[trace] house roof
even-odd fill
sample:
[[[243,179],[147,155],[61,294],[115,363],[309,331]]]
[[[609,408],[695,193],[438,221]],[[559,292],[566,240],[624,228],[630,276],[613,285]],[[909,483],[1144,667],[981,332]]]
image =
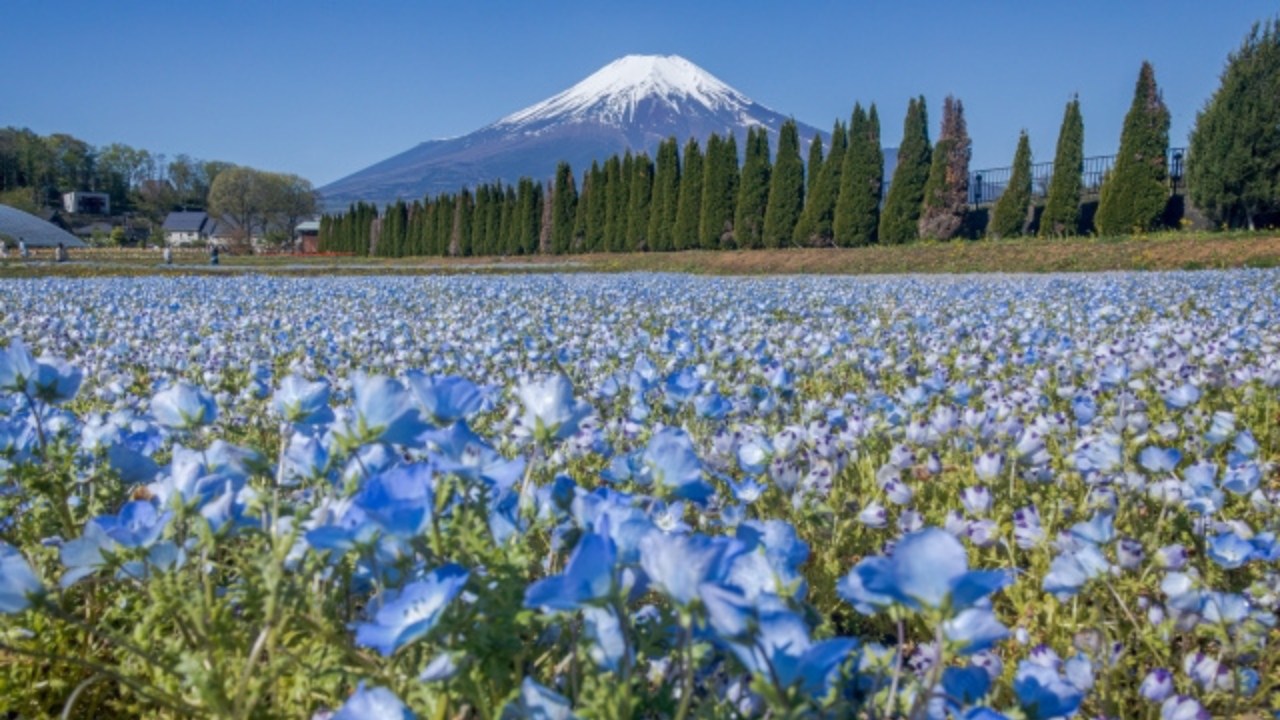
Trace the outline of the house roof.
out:
[[[30,247],[54,247],[60,242],[71,248],[82,248],[88,246],[82,241],[71,234],[53,225],[27,213],[8,206],[0,205],[0,234],[10,237],[12,242],[22,239]]]
[[[310,220],[299,223],[296,227],[297,232],[318,232],[320,228],[320,222],[317,220]]]
[[[169,232],[182,232],[197,233],[208,229],[204,227],[209,220],[208,214],[202,211],[189,211],[185,212],[169,212],[162,226],[163,230]]]

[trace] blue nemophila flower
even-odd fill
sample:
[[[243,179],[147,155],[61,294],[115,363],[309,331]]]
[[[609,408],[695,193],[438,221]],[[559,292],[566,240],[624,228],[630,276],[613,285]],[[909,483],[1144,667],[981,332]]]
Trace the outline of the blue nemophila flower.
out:
[[[334,416],[329,404],[329,385],[323,381],[310,382],[296,375],[290,375],[283,379],[272,397],[272,408],[277,415],[289,422],[297,424],[319,424],[330,422]]]
[[[318,478],[324,475],[329,462],[329,453],[320,439],[301,433],[293,433],[281,459],[280,476],[284,484],[288,485],[300,480]]]
[[[7,614],[18,613],[30,606],[30,597],[42,595],[44,591],[43,586],[32,570],[26,559],[18,549],[0,540],[0,613]]]
[[[666,427],[654,434],[640,457],[644,477],[658,487],[669,490],[673,496],[701,503],[715,493],[714,488],[704,479],[703,464],[696,454],[691,440],[686,432],[678,428]]]
[[[1161,705],[1161,720],[1211,720],[1212,716],[1197,700],[1188,696],[1174,695],[1166,699]]]
[[[61,358],[46,355],[37,360],[36,376],[30,379],[28,385],[33,395],[43,401],[53,405],[61,405],[75,398],[83,381],[83,372]]]
[[[117,515],[101,516],[89,521],[101,529],[118,545],[128,548],[148,547],[158,540],[172,516],[172,512],[158,512],[153,503],[142,501],[132,501],[124,505]]]
[[[386,533],[402,537],[413,537],[424,531],[434,511],[434,474],[431,466],[423,463],[409,465],[399,465],[378,474],[368,480],[355,497],[355,504]]]
[[[1236,569],[1255,558],[1257,551],[1253,544],[1244,539],[1234,532],[1228,532],[1208,538],[1208,544],[1207,551],[1210,558],[1221,567],[1228,569]]]
[[[1049,571],[1041,581],[1044,591],[1055,595],[1060,601],[1064,601],[1075,595],[1090,580],[1110,571],[1110,565],[1100,551],[1091,543],[1081,543],[1078,548],[1065,552],[1052,560]]]
[[[405,380],[426,417],[432,423],[441,427],[469,419],[481,410],[485,402],[485,398],[479,387],[469,380],[460,377],[439,375],[435,377],[419,371],[411,371],[405,374]]]
[[[990,511],[992,503],[992,497],[990,492],[987,488],[980,486],[965,487],[961,492],[961,501],[966,511],[973,515],[981,517],[986,515]]]
[[[1069,716],[1076,712],[1084,698],[1085,692],[1062,677],[1056,669],[1025,660],[1019,663],[1013,682],[1013,688],[1019,702],[1031,720],[1044,720]]]
[[[735,499],[741,502],[749,505],[759,500],[766,490],[768,486],[759,482],[753,477],[748,477],[739,483],[728,479],[728,483]]]
[[[964,705],[972,705],[985,697],[993,680],[987,670],[981,667],[970,666],[965,668],[949,667],[943,670],[942,679],[942,687],[948,696],[954,698]]]
[[[967,554],[963,546],[955,537],[941,529],[929,528],[907,536],[898,543],[890,557],[872,557],[861,561],[850,573],[858,575],[861,586],[872,596],[887,597],[912,609],[948,609],[953,612],[969,607],[1012,582],[1009,574],[1001,571],[972,571],[968,569]]]
[[[1199,399],[1201,395],[1201,391],[1193,385],[1188,384],[1184,384],[1163,394],[1163,400],[1170,409],[1184,409],[1196,403]]]
[[[203,389],[185,382],[179,382],[156,394],[151,401],[151,411],[157,422],[173,429],[188,430],[215,422],[218,414],[217,404],[213,396]]]
[[[583,611],[583,623],[584,635],[589,644],[588,653],[595,665],[615,673],[632,662],[630,652],[621,622],[613,607],[586,607]]]
[[[674,535],[652,530],[639,541],[640,564],[654,586],[682,606],[688,606],[699,597],[699,587],[705,583],[718,583],[724,579],[734,558],[746,550],[746,545],[741,541],[722,536],[690,535]]]
[[[579,609],[585,605],[606,601],[614,588],[614,575],[617,553],[613,541],[605,535],[590,533],[583,536],[567,562],[563,573],[545,578],[530,585],[526,590],[524,605],[531,608],[545,607],[553,610],[570,611]]]
[[[448,564],[430,572],[421,580],[410,583],[379,607],[372,622],[358,624],[355,628],[356,632],[355,642],[360,645],[374,648],[384,655],[389,656],[402,647],[420,638],[432,629],[448,604],[461,592],[469,576],[469,571],[455,564]]]
[[[1153,668],[1144,678],[1139,688],[1139,694],[1150,702],[1162,702],[1173,694],[1175,687],[1172,673],[1162,668]]]
[[[400,382],[382,375],[371,376],[358,372],[351,377],[356,428],[349,429],[348,441],[360,444],[382,442],[398,445],[409,445],[426,429],[410,394]]]
[[[438,682],[450,679],[456,675],[460,669],[458,659],[454,653],[444,652],[433,658],[418,676],[419,682],[427,683]]]
[[[516,387],[516,394],[525,410],[519,420],[521,432],[542,442],[563,440],[577,433],[580,423],[594,411],[591,405],[584,401],[575,399],[571,382],[563,375],[552,375],[541,379],[522,382]]]
[[[477,480],[502,488],[512,487],[519,481],[525,470],[526,462],[522,457],[509,460],[505,458],[468,427],[465,421],[458,421],[445,429],[423,433],[419,439],[430,442],[438,448],[440,454],[436,461],[438,469],[444,473],[450,473],[471,480]]]
[[[1165,473],[1172,472],[1182,460],[1182,453],[1175,448],[1161,448],[1154,446],[1148,446],[1139,453],[1138,460],[1140,466],[1151,473]]]
[[[736,452],[736,456],[739,467],[744,473],[751,475],[758,475],[765,471],[774,452],[772,446],[765,437],[752,435],[739,445]]]
[[[1001,623],[988,608],[974,607],[963,610],[942,624],[945,638],[958,646],[960,654],[968,655],[988,649],[1001,640],[1009,637],[1011,633],[1007,627]]]
[[[522,682],[518,696],[503,708],[499,720],[578,720],[568,699],[527,677]]]
[[[367,689],[362,681],[356,691],[338,711],[329,720],[415,720],[415,716],[391,690],[381,687]]]

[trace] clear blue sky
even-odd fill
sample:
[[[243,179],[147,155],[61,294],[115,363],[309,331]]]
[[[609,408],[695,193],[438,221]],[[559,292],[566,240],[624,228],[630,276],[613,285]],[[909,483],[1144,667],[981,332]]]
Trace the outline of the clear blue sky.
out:
[[[26,126],[40,133],[69,132],[99,146],[118,141],[157,152],[223,160],[305,175],[319,186],[429,139],[461,135],[560,91],[617,57],[632,53],[682,55],[763,104],[823,128],[850,112],[855,100],[879,103],[886,145],[897,144],[908,97],[925,94],[936,136],[942,100],[949,92],[964,100],[977,168],[1010,164],[1019,130],[1028,129],[1037,161],[1051,159],[1064,103],[1079,92],[1085,121],[1087,154],[1113,153],[1141,60],[1151,60],[1173,117],[1172,143],[1184,144],[1197,110],[1216,87],[1218,74],[1253,22],[1280,13],[1280,4],[1255,0],[988,0],[844,2],[546,1],[427,2],[296,0],[121,0],[86,2],[4,2],[0,48],[0,125]]]

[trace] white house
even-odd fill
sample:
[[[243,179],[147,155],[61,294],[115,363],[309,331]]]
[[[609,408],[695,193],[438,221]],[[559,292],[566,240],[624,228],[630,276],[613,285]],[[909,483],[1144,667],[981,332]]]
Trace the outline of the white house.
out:
[[[207,242],[212,234],[217,223],[206,213],[201,211],[192,212],[169,212],[162,226],[166,244],[171,246],[186,245]]]

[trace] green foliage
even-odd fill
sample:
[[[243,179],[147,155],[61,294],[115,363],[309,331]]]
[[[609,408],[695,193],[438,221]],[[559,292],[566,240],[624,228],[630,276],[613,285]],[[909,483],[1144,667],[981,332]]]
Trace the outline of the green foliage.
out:
[[[741,181],[734,225],[738,246],[744,248],[763,248],[764,219],[768,198],[771,167],[767,129],[754,127],[748,129],[746,154],[741,173]]]
[[[1220,79],[1220,86],[1197,116],[1191,139],[1187,169],[1188,192],[1193,203],[1217,225],[1254,229],[1259,215],[1280,211],[1280,22],[1272,20],[1263,25],[1255,24],[1239,50],[1231,54]]]
[[[1084,129],[1078,98],[1073,98],[1066,107],[1056,147],[1053,174],[1050,182],[1045,210],[1041,217],[1039,235],[1060,237],[1076,234],[1079,223],[1083,176],[1084,144]]]
[[[825,247],[834,243],[834,219],[848,142],[846,127],[838,120],[832,130],[832,144],[830,152],[824,160],[818,160],[817,179],[813,178],[813,169],[810,170],[810,191],[793,235],[794,241],[799,246]],[[816,137],[812,147],[820,147],[820,141]],[[811,152],[811,169],[815,160]]]
[[[578,200],[574,176],[568,163],[563,161],[558,164],[555,178],[554,203],[552,238],[552,253],[563,254],[570,252],[572,248]]]
[[[682,162],[682,174],[674,232],[672,249],[681,250],[697,247],[698,232],[701,218],[701,205],[704,168],[704,157],[696,138],[690,138],[684,146]]]
[[[898,149],[897,163],[882,211],[878,234],[881,243],[898,244],[915,240],[918,236],[918,222],[923,207],[924,189],[929,175],[932,158],[932,150],[928,134],[928,121],[925,100],[923,96],[910,101],[904,123],[903,139]]]
[[[702,249],[720,249],[733,247],[733,224],[738,184],[738,157],[735,137],[731,134],[724,139],[713,133],[709,139],[704,166],[700,223],[699,228],[699,244]]]
[[[589,182],[589,192],[590,196],[585,249],[589,252],[601,252],[604,248],[604,239],[607,226],[607,212],[610,194],[608,178],[606,171],[593,161]]]
[[[633,161],[628,214],[627,242],[626,251],[643,251],[651,249],[648,237],[652,199],[654,166],[647,153],[636,156]]]
[[[1149,62],[1143,62],[1135,89],[1132,105],[1125,118],[1115,165],[1104,180],[1094,221],[1098,232],[1103,235],[1118,235],[1145,231],[1157,226],[1166,207],[1168,196],[1166,159],[1168,155],[1170,115],[1157,86],[1153,68]]]
[[[880,144],[880,129],[876,105],[871,106],[869,114],[859,104],[855,105],[848,132],[848,146],[845,155],[833,227],[836,245],[843,247],[871,245],[877,241],[881,197],[883,184],[883,150]]]
[[[604,167],[607,194],[604,229],[601,238],[600,250],[608,252],[618,251],[625,234],[625,213],[629,199],[629,183],[624,183],[622,159],[615,155],[607,160]]]
[[[1031,153],[1028,134],[1022,131],[1014,158],[1011,179],[993,208],[988,227],[988,235],[997,238],[1011,238],[1025,235],[1028,228],[1032,196]]]
[[[659,144],[654,175],[648,233],[649,249],[656,251],[668,251],[674,249],[674,233],[679,205],[681,176],[679,158],[679,146],[675,137],[671,137]]]
[[[919,236],[926,239],[947,240],[953,238],[963,225],[968,208],[969,166],[971,155],[971,141],[968,137],[962,102],[952,96],[947,96],[944,105],[942,128],[937,144],[934,148],[929,177],[925,187],[922,213],[918,223]]]
[[[804,205],[804,168],[800,157],[798,129],[794,120],[789,120],[782,125],[779,134],[779,146],[772,175],[764,223],[764,246],[770,248],[778,248],[790,243]]]

